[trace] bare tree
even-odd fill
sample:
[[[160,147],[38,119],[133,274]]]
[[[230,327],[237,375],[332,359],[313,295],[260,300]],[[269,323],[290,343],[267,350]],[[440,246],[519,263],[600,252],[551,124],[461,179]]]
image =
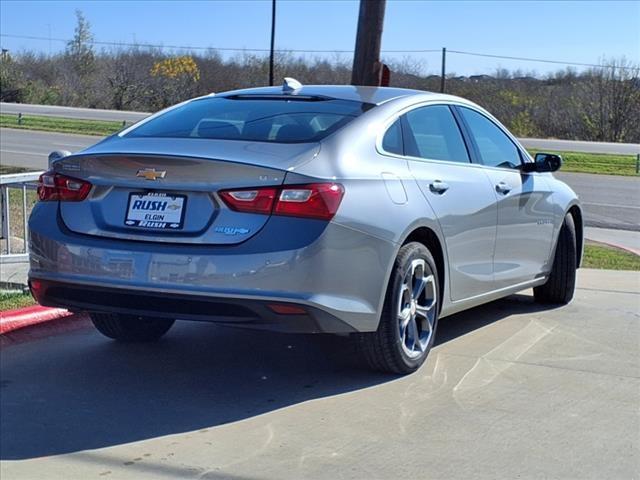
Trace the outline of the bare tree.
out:
[[[88,22],[79,14],[75,37],[64,53],[53,57],[27,52],[3,56],[0,74],[1,97],[10,101],[152,111],[197,95],[262,85],[268,76],[268,56],[245,52],[226,59],[214,50],[195,54],[170,55],[160,49],[140,48],[93,52]],[[497,70],[488,75],[458,76],[452,72],[448,78],[448,91],[470,99],[486,107],[518,135],[590,140],[640,142],[640,89],[639,66],[621,59],[607,61],[606,66],[582,72],[567,68],[541,78],[533,72]],[[289,52],[279,52],[276,58],[275,79],[291,75],[305,84],[349,84],[351,76],[351,59],[337,55],[332,58],[303,56]],[[391,77],[393,86],[435,91],[439,88],[440,76],[428,74],[426,63],[408,57],[389,62],[393,73]]]
[[[638,128],[637,122],[634,126],[632,120],[637,117],[640,110],[640,68],[632,66],[625,58],[608,60],[603,58],[603,68],[593,69],[588,72],[585,81],[576,95],[579,99],[578,103],[586,132],[590,139],[615,142],[624,141],[635,136],[633,130]]]

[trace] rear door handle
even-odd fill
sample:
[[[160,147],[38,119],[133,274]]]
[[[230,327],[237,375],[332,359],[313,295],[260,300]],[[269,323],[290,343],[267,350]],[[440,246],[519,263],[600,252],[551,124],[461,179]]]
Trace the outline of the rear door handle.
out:
[[[504,182],[499,182],[495,187],[497,192],[505,195],[509,193],[512,189],[512,187],[506,183]]]
[[[448,184],[439,180],[435,180],[429,184],[429,187],[431,191],[438,194],[442,194],[446,192],[449,188]]]

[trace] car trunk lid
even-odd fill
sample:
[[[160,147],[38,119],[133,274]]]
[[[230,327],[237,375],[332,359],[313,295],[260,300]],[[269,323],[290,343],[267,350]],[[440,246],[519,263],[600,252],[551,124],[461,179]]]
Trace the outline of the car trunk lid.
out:
[[[54,171],[90,182],[93,186],[87,198],[80,202],[60,202],[60,211],[63,223],[73,232],[91,235],[139,241],[202,244],[232,244],[244,241],[256,234],[266,223],[268,215],[231,211],[221,200],[217,192],[221,190],[282,185],[287,170],[313,157],[319,150],[318,144],[273,144],[224,140],[164,139],[114,139],[92,147],[78,154],[67,157],[54,164]]]

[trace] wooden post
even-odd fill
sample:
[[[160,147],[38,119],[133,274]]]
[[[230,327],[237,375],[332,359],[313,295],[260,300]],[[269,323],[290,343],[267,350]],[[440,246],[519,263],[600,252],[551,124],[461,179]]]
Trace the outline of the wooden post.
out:
[[[272,18],[271,35],[270,48],[269,71],[269,85],[272,86],[274,85],[274,56],[275,34],[276,10],[276,0],[272,0]]]
[[[443,93],[445,92],[446,69],[446,48],[442,48],[442,54],[441,75],[441,83],[440,92]]]
[[[383,28],[386,0],[361,0],[360,3],[358,23],[351,82],[354,85],[358,85],[379,86],[381,77],[381,66],[380,59],[381,39]]]

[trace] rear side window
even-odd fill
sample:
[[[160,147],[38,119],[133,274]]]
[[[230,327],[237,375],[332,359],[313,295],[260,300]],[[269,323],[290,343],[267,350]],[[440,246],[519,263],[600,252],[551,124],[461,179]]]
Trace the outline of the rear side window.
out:
[[[300,99],[262,96],[254,96],[245,95],[236,97],[219,97],[198,99],[170,111],[132,130],[125,137],[155,137],[219,139],[287,143],[315,142],[336,131],[374,105],[353,101],[305,97]]]
[[[478,148],[483,164],[491,167],[510,168],[514,169],[519,168],[522,162],[518,149],[508,136],[494,123],[482,114],[468,108],[460,107],[459,109],[464,119],[468,125],[470,132]]]
[[[405,151],[406,155],[422,158],[466,163],[470,162],[468,153],[462,136],[456,121],[449,107],[445,105],[435,105],[418,108],[409,112],[405,116],[406,120],[405,141]]]
[[[401,121],[402,120],[398,119],[389,127],[385,134],[383,138],[382,146],[383,150],[389,153],[393,153],[399,155],[403,155],[403,142],[401,126]]]

